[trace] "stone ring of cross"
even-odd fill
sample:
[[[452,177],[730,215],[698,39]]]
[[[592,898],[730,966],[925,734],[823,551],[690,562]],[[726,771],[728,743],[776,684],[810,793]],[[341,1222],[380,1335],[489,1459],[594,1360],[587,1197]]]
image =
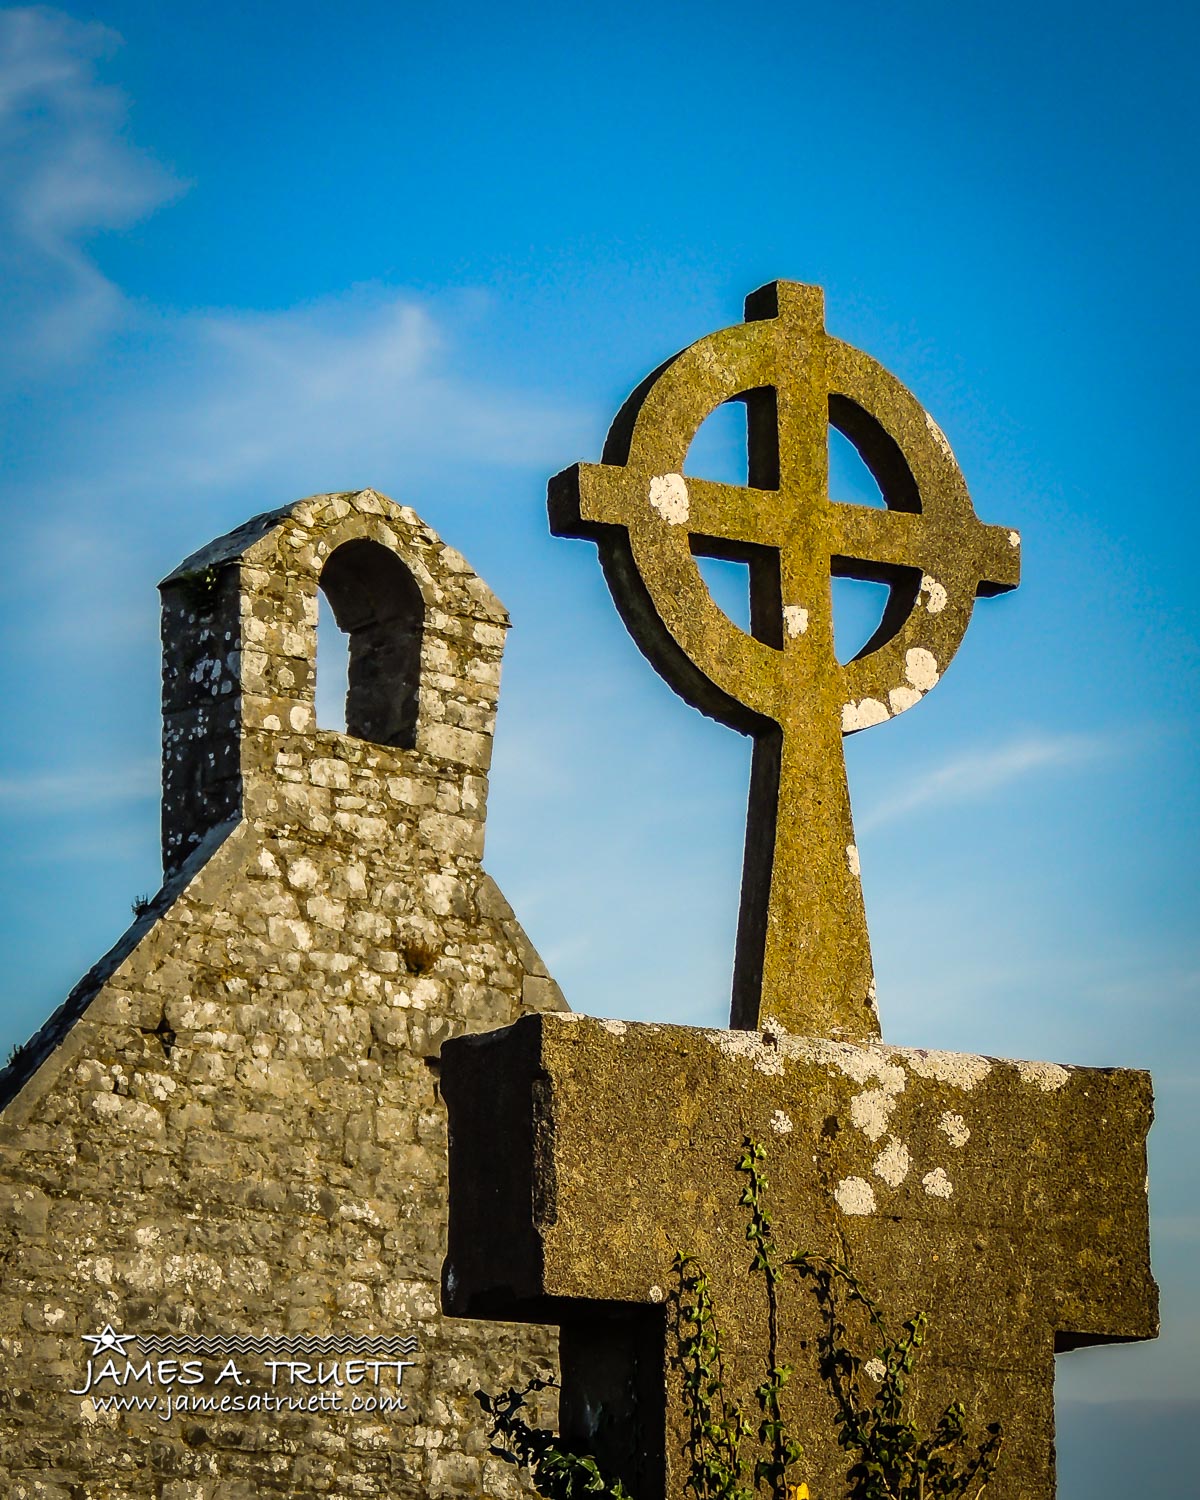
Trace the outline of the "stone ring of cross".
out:
[[[964,637],[975,598],[1015,588],[1019,578],[1019,536],[979,521],[948,442],[915,397],[872,358],[825,333],[821,288],[775,281],[747,298],[745,322],[701,339],[654,371],[632,394],[613,423],[599,464],[577,464],[550,481],[552,531],[595,540],[617,606],[644,653],[677,691],[700,710],[757,739],[734,991],[733,1024],[754,1025],[770,1009],[848,1035],[876,1034],[869,953],[840,739],[911,708],[937,681]],[[736,399],[747,405],[748,485],[729,485],[682,474],[686,455],[699,426],[718,405]],[[838,663],[834,647],[831,576],[885,582],[891,591],[879,628],[851,662]],[[827,430],[831,425],[851,440],[879,485],[886,508],[830,501]],[[750,630],[742,631],[714,602],[696,562],[697,555],[743,561],[750,568]]]

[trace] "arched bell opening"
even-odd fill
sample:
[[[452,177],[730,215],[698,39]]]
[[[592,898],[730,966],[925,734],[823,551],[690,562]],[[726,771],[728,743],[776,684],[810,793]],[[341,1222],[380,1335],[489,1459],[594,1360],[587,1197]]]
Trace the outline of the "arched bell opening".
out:
[[[328,694],[322,692],[322,680],[343,675],[346,683],[344,733],[375,743],[409,750],[415,743],[419,708],[422,637],[426,607],[419,587],[405,563],[387,547],[367,538],[345,542],[328,557],[318,582],[338,629],[348,638],[340,664],[336,642],[327,640],[328,632],[319,629],[317,659],[318,704],[328,708]]]

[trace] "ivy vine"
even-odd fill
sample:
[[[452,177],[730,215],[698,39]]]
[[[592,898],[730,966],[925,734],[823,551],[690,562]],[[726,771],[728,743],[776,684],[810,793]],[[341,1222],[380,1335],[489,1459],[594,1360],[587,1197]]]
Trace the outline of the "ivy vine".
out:
[[[918,1312],[897,1329],[851,1269],[836,1258],[806,1250],[781,1254],[767,1202],[766,1150],[748,1137],[736,1169],[745,1179],[739,1202],[747,1211],[746,1237],[752,1252],[748,1273],[762,1278],[766,1308],[764,1376],[754,1391],[755,1414],[730,1395],[708,1274],[695,1256],[677,1252],[673,1267],[677,1282],[668,1300],[668,1326],[675,1344],[671,1362],[679,1374],[687,1424],[685,1489],[694,1500],[810,1500],[808,1484],[797,1477],[804,1446],[788,1424],[781,1399],[794,1371],[778,1357],[780,1292],[789,1279],[807,1288],[818,1306],[817,1373],[835,1402],[838,1443],[849,1457],[842,1500],[979,1500],[993,1475],[1002,1445],[1002,1425],[992,1422],[978,1440],[969,1436],[963,1402],[951,1401],[924,1434],[911,1414],[910,1378],[928,1330],[927,1315]],[[496,1396],[475,1393],[489,1419],[492,1453],[529,1471],[537,1492],[548,1500],[632,1500],[620,1482],[606,1479],[594,1458],[561,1448],[556,1433],[530,1424],[525,1415],[529,1397],[555,1384],[551,1379],[540,1378]],[[848,1323],[855,1310],[875,1347],[865,1359],[850,1346],[856,1338]]]

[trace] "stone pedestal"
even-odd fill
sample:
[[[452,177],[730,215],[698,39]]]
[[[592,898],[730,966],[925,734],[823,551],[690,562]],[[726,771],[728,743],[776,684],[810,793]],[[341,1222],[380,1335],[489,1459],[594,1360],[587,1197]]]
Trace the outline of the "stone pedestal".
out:
[[[624,1477],[638,1500],[683,1500],[687,1425],[666,1315],[675,1253],[694,1254],[708,1271],[725,1344],[727,1388],[754,1411],[753,1389],[766,1374],[766,1310],[762,1279],[752,1273],[736,1164],[747,1135],[765,1144],[779,1249],[816,1251],[848,1264],[897,1322],[927,1312],[930,1332],[913,1385],[918,1417],[927,1422],[958,1398],[975,1428],[1002,1421],[1005,1446],[987,1500],[1048,1500],[1053,1493],[1053,1369],[1055,1352],[1087,1344],[1154,1336],[1157,1292],[1149,1268],[1145,1146],[1152,1102],[1147,1075],[770,1034],[642,1025],[556,1014],[524,1020],[499,1033],[455,1040],[445,1048],[443,1085],[450,1111],[451,1211],[445,1302],[457,1314],[558,1323],[562,1330],[564,1438]],[[806,1453],[796,1473],[818,1497],[844,1494],[847,1457],[836,1447],[834,1402],[817,1372],[818,1315],[807,1291],[781,1291],[780,1358],[795,1369],[784,1400]]]

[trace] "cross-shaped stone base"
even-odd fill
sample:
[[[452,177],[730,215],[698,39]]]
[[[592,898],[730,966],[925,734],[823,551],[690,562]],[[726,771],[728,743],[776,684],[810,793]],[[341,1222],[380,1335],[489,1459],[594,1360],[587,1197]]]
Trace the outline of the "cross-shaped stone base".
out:
[[[1145,1139],[1151,1116],[1150,1080],[1140,1071],[1073,1068],[810,1038],[601,1021],[568,1014],[528,1018],[500,1032],[457,1040],[443,1048],[443,1084],[451,1121],[450,1240],[444,1280],[447,1309],[461,1315],[557,1323],[562,1327],[563,1435],[624,1479],[637,1500],[683,1500],[686,1426],[666,1316],[676,1251],[695,1254],[708,1270],[726,1351],[728,1388],[753,1410],[753,1390],[766,1371],[765,1301],[761,1278],[752,1276],[736,1165],[745,1136],[764,1142],[780,1248],[816,1251],[848,1264],[898,1323],[922,1310],[930,1320],[914,1384],[918,1417],[928,1421],[958,1398],[976,1429],[1000,1420],[1006,1436],[987,1500],[1048,1500],[1054,1493],[1053,1352],[1087,1344],[1154,1336],[1157,1292],[1149,1270]],[[836,1447],[833,1400],[817,1374],[818,1313],[800,1286],[783,1294],[779,1356],[795,1369],[784,1403],[806,1452],[794,1475],[820,1500],[843,1496],[848,1458]]]

